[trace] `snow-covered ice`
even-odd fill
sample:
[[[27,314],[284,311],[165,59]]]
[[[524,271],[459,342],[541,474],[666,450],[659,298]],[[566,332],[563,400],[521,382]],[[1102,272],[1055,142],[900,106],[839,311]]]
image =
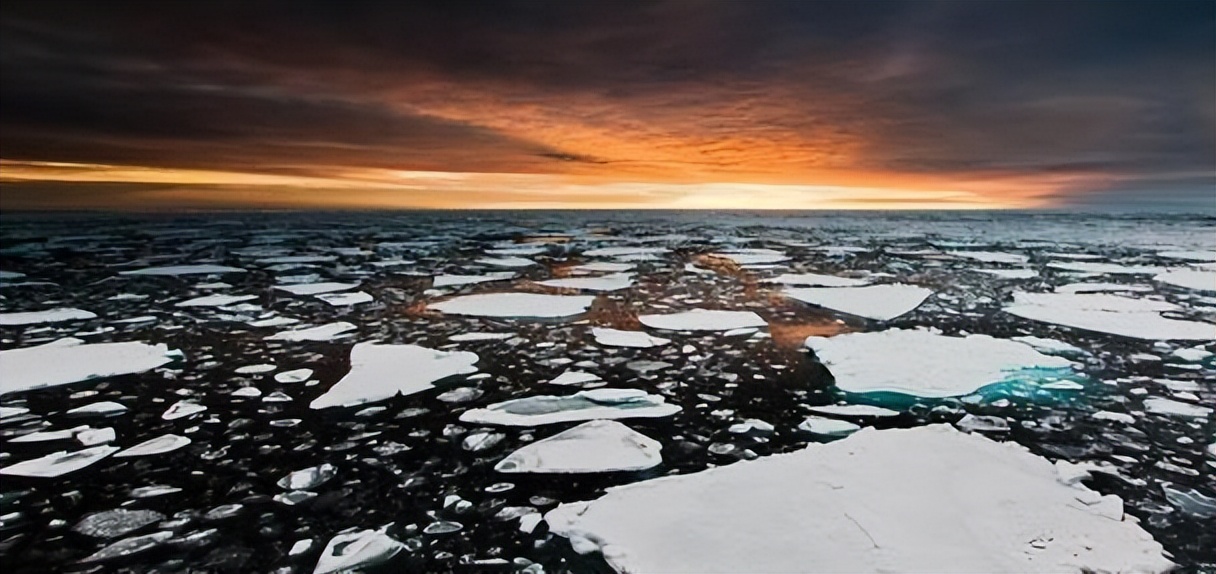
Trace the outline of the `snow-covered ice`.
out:
[[[400,345],[385,345],[373,343],[358,343],[350,351],[350,371],[325,393],[310,403],[312,409],[354,406],[383,400],[399,395],[408,395],[434,388],[433,383],[449,377],[477,372],[478,355],[467,351],[445,352],[410,344]]]
[[[742,311],[695,309],[695,310],[666,314],[655,314],[641,315],[638,320],[645,326],[657,329],[675,331],[722,331],[750,327],[762,327],[767,326],[766,321],[753,311]]]
[[[591,330],[597,344],[618,347],[646,348],[665,345],[670,343],[670,339],[663,338],[654,336],[642,331],[630,331],[597,327]]]
[[[107,377],[143,372],[166,364],[180,357],[181,353],[170,349],[164,344],[151,345],[139,342],[101,343],[87,344],[80,339],[66,338],[38,346],[0,351],[0,394],[25,391]]]
[[[532,426],[599,419],[648,418],[670,416],[682,410],[679,406],[666,403],[663,396],[649,394],[642,390],[601,388],[581,391],[569,396],[554,396],[544,395],[515,399],[467,411],[460,416],[461,422],[510,426]]]
[[[610,420],[593,420],[525,446],[513,452],[494,466],[496,471],[506,473],[579,473],[644,470],[656,466],[662,462],[660,443],[618,422]]]
[[[602,292],[615,291],[628,288],[634,284],[633,274],[620,273],[593,277],[576,277],[545,280],[537,283],[548,287],[573,289]]]
[[[282,290],[292,294],[304,296],[309,295],[316,295],[349,290],[358,287],[360,283],[324,282],[318,282],[316,283],[286,284],[275,285],[276,289]]]
[[[831,309],[852,315],[877,320],[890,320],[910,312],[922,304],[933,292],[929,289],[919,286],[896,283],[858,287],[820,288],[805,288],[787,289],[783,292],[789,297],[807,303]]]
[[[114,457],[135,457],[155,455],[171,452],[186,446],[192,443],[190,438],[181,436],[174,434],[167,434],[150,439],[138,444],[125,449],[116,453]]]
[[[269,340],[296,341],[330,341],[358,328],[354,324],[347,322],[335,322],[313,327],[283,331],[265,338]]]
[[[105,458],[119,450],[119,447],[100,445],[72,452],[62,451],[50,454],[34,459],[21,462],[0,468],[0,475],[46,478],[54,478],[89,466]]]
[[[1209,292],[1216,292],[1216,271],[1182,269],[1168,271],[1152,277],[1155,281],[1191,290]]]
[[[152,267],[134,270],[122,271],[120,275],[137,276],[143,275],[150,276],[173,276],[203,274],[244,273],[245,269],[216,265],[201,264],[199,265],[181,265]]]
[[[786,273],[770,279],[766,279],[765,283],[775,283],[785,285],[815,287],[856,287],[865,285],[869,282],[864,280],[813,273],[790,274]]]
[[[446,274],[434,276],[432,285],[436,288],[461,286],[486,282],[508,280],[514,278],[516,274],[513,272],[494,272],[478,275]]]
[[[1179,310],[1178,306],[1167,302],[1148,299],[1140,299],[1106,294],[1024,293],[1014,292],[1014,304],[1004,308],[1005,312],[1028,319],[1086,330],[1142,339],[1157,340],[1216,340],[1216,324],[1162,317],[1161,312]]]
[[[488,317],[513,318],[560,318],[582,314],[590,307],[594,300],[594,296],[557,295],[526,293],[486,293],[482,294],[467,295],[429,304],[428,308],[449,314]]]
[[[95,313],[81,309],[71,308],[55,308],[39,311],[0,313],[0,326],[14,326],[94,319],[98,316]]]

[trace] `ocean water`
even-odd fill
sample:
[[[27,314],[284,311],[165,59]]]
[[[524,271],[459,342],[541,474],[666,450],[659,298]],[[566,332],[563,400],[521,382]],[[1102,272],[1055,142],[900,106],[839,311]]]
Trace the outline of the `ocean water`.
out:
[[[58,477],[0,476],[0,552],[7,571],[314,571],[330,538],[349,529],[380,529],[403,549],[368,568],[389,571],[607,571],[602,558],[574,553],[568,540],[519,519],[564,503],[597,498],[609,487],[747,461],[835,439],[797,430],[813,405],[874,404],[899,411],[893,417],[848,419],[878,429],[957,423],[967,415],[1002,418],[1009,429],[976,431],[998,441],[1014,441],[1047,460],[1101,465],[1087,486],[1122,498],[1124,506],[1187,572],[1216,570],[1216,427],[1211,410],[1216,402],[1216,281],[1206,283],[1216,258],[1216,217],[974,212],[529,212],[227,213],[185,215],[5,214],[0,227],[0,333],[0,351],[10,352],[76,337],[83,344],[139,341],[180,351],[158,367],[0,395],[0,468],[84,447],[79,427],[114,430],[112,445],[125,448],[168,434],[190,438],[188,446],[139,458],[110,456]],[[1040,337],[1077,348],[1048,354],[1073,361],[1072,367],[1022,370],[957,397],[925,397],[907,392],[849,393],[837,387],[834,373],[802,345],[806,337],[925,328],[946,336]],[[642,471],[547,475],[499,473],[493,467],[513,451],[572,427],[578,422],[520,427],[462,422],[461,414],[502,401],[581,390],[547,382],[571,370],[594,374],[605,388],[641,390],[681,408],[673,415],[620,421],[662,445],[662,464]],[[476,353],[475,370],[425,382],[419,391],[349,407],[309,408],[351,370],[351,348],[367,342]],[[1018,293],[1047,293],[1077,283],[1105,284],[1106,294],[1160,306],[1139,316],[1212,326],[1208,339],[1151,339],[1022,318],[1007,311]],[[880,320],[794,300],[772,278],[801,273],[832,275],[870,284],[903,283],[933,292],[896,318]],[[484,317],[440,312],[429,306],[462,295],[507,292],[590,298],[586,311],[557,317]],[[755,312],[763,326],[713,331],[668,331],[646,328],[640,317],[697,309]],[[671,342],[651,347],[614,347],[595,342],[595,327],[646,331]],[[602,292],[539,285],[540,281],[621,274],[630,274],[627,288]],[[325,476],[290,498],[279,482],[291,472],[325,466]],[[280,332],[344,323],[333,336],[301,341],[274,339]],[[214,265],[232,269],[213,273],[152,275],[127,272],[182,265]],[[418,378],[429,364],[406,361],[387,365],[376,377]],[[153,512],[117,516],[99,532],[80,525],[87,516],[118,509]],[[127,410],[107,416],[69,414],[71,409],[103,401],[121,403]],[[64,364],[24,366],[19,376],[51,381]],[[486,281],[436,288],[434,276],[477,275]],[[337,282],[332,293],[295,294],[280,287]],[[181,400],[207,409],[167,420],[163,413]],[[60,308],[80,309],[78,318],[54,321],[33,313]],[[730,432],[747,418],[770,423],[771,432]],[[18,437],[70,429],[75,431],[31,443]],[[101,360],[96,375],[132,366]],[[461,340],[469,333],[501,333],[499,338]],[[299,381],[274,375],[304,369]],[[979,270],[1024,271],[1016,278]],[[98,556],[110,544],[144,536]],[[863,361],[892,361],[892,356],[859,357]],[[580,270],[593,262],[619,265]]]

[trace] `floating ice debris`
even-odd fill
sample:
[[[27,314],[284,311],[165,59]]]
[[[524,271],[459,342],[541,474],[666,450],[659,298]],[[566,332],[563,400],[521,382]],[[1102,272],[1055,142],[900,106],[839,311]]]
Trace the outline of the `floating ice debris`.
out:
[[[75,438],[81,445],[88,447],[113,442],[117,437],[116,431],[112,428],[107,427],[99,429],[86,429],[76,433]]]
[[[604,292],[625,289],[633,285],[634,281],[633,275],[624,273],[593,277],[581,277],[552,279],[538,282],[538,284],[549,287],[574,289]]]
[[[620,273],[632,270],[636,266],[631,263],[605,262],[592,262],[585,264],[576,266],[571,270],[577,272],[597,272]]]
[[[897,283],[859,287],[785,289],[784,293],[791,298],[807,303],[824,307],[861,317],[878,320],[890,320],[912,311],[926,300],[933,292],[927,288],[911,285]]]
[[[88,448],[73,452],[61,451],[38,458],[0,468],[0,475],[46,478],[57,477],[86,467],[95,463],[119,450],[118,447],[101,445]]]
[[[536,261],[520,257],[499,257],[497,258],[485,258],[477,259],[476,262],[480,264],[499,267],[514,268],[521,268],[536,265]]]
[[[23,415],[29,413],[31,409],[24,407],[16,407],[0,406],[0,420],[3,420]]]
[[[493,432],[473,432],[463,438],[462,443],[462,448],[467,451],[474,452],[481,452],[491,449],[499,444],[502,440],[506,438],[506,434]]]
[[[1216,251],[1206,250],[1177,250],[1173,251],[1166,251],[1158,252],[1156,255],[1160,257],[1167,258],[1201,262],[1216,262]]]
[[[390,537],[381,530],[368,530],[343,532],[332,537],[321,554],[313,574],[328,574],[357,571],[386,562],[405,549],[404,545]]]
[[[1067,262],[1051,262],[1046,265],[1051,268],[1084,273],[1119,275],[1124,274],[1128,275],[1151,274],[1161,273],[1166,270],[1159,267],[1149,266],[1128,266],[1111,263],[1088,262],[1084,261],[1076,262],[1071,261]]]
[[[1154,276],[1153,280],[1175,286],[1198,291],[1216,292],[1216,271],[1190,270],[1173,270]]]
[[[1144,400],[1144,407],[1146,412],[1157,414],[1174,415],[1197,418],[1204,418],[1208,416],[1213,412],[1212,408],[1186,403],[1165,398],[1155,397]]]
[[[323,263],[333,262],[337,260],[337,256],[309,255],[299,255],[295,256],[284,256],[260,259],[256,263],[263,265],[302,264]]]
[[[424,534],[435,535],[442,535],[454,533],[463,529],[463,525],[457,522],[447,521],[436,521],[426,526],[423,530]]]
[[[1072,283],[1055,288],[1056,293],[1074,294],[1108,292],[1152,292],[1152,287],[1144,285],[1132,285],[1113,283]]]
[[[591,331],[598,344],[609,346],[625,347],[646,348],[670,344],[670,339],[653,336],[641,331],[629,331],[596,327]]]
[[[676,331],[723,331],[747,327],[764,327],[768,325],[763,318],[751,311],[739,311],[696,309],[693,310],[669,314],[659,314],[643,315],[639,317],[640,322],[645,326],[657,329]]]
[[[68,410],[66,414],[74,416],[83,416],[87,415],[108,416],[119,414],[128,410],[126,406],[116,402],[110,401],[101,401]]]
[[[174,276],[199,274],[245,273],[245,269],[216,265],[180,265],[176,266],[171,266],[153,267],[135,270],[121,271],[120,275],[136,276],[140,275],[153,276]]]
[[[1162,489],[1166,498],[1170,503],[1186,513],[1201,518],[1216,518],[1216,498],[1204,494],[1193,488],[1178,488],[1168,484],[1162,484]]]
[[[196,403],[187,401],[179,401],[174,404],[162,414],[162,419],[167,420],[174,420],[186,417],[203,412],[207,410],[207,406]]]
[[[333,293],[318,295],[315,297],[333,306],[351,306],[370,302],[375,299],[368,293],[360,291],[349,293]]]
[[[479,359],[477,354],[465,351],[449,352],[435,350],[415,345],[383,345],[372,343],[359,343],[352,348],[350,356],[350,371],[324,394],[311,402],[310,407],[316,409],[354,406],[387,399],[399,395],[408,395],[434,388],[432,383],[449,377],[476,372],[475,364]]]
[[[1093,414],[1093,418],[1099,420],[1107,420],[1117,422],[1119,422],[1130,425],[1136,422],[1135,418],[1125,413],[1119,413],[1108,411],[1098,411]]]
[[[308,368],[303,368],[276,373],[273,377],[276,382],[287,384],[304,382],[312,376],[314,371]]]
[[[1106,294],[1028,293],[1014,292],[1014,304],[1003,309],[1008,313],[1028,319],[1086,330],[1150,340],[1216,340],[1216,324],[1165,318],[1159,312],[1177,310],[1178,306],[1162,301],[1124,297]]]
[[[178,307],[222,307],[245,301],[256,299],[257,295],[233,295],[218,294],[199,297],[180,302],[175,305]]]
[[[335,322],[314,327],[284,331],[267,337],[266,340],[300,341],[329,341],[357,328],[354,324],[347,322]]]
[[[892,329],[887,331],[843,334],[828,338],[810,336],[805,343],[832,373],[837,387],[844,391],[856,393],[891,392],[924,397],[939,398],[966,395],[986,386],[1017,378],[1021,372],[1034,369],[1057,369],[1070,374],[1072,363],[1066,359],[1042,354],[1025,344],[983,335],[952,337],[921,330]]]
[[[322,282],[310,283],[283,285],[275,285],[276,289],[283,290],[295,295],[317,295],[349,290],[358,287],[360,283]]]
[[[246,322],[249,326],[261,328],[262,327],[269,327],[282,326],[299,323],[299,319],[280,316],[269,317],[269,318]]]
[[[165,519],[163,514],[150,510],[132,510],[120,508],[91,514],[85,517],[73,527],[73,531],[88,536],[100,538],[111,538],[121,536]]]
[[[166,434],[143,442],[116,453],[114,457],[132,457],[147,456],[171,452],[191,444],[191,439],[181,436],[173,434]]]
[[[786,273],[772,279],[767,279],[763,282],[781,284],[785,285],[819,287],[854,287],[866,285],[867,281],[861,279],[857,279],[811,273],[793,274]]]
[[[40,311],[0,313],[0,326],[13,326],[48,323],[94,319],[97,315],[89,311],[73,308],[56,308]]]
[[[850,434],[860,429],[860,426],[846,421],[816,416],[809,416],[803,422],[798,425],[798,429],[812,434],[830,436],[841,436]]]
[[[975,415],[968,413],[955,424],[959,429],[968,432],[1008,432],[1010,429],[1009,423],[1004,418],[995,416]]]
[[[45,442],[71,439],[81,432],[86,431],[92,428],[86,425],[67,429],[48,431],[40,431],[14,437],[8,440],[11,443],[26,443]]]
[[[1089,353],[1083,349],[1067,343],[1053,339],[1044,338],[1033,336],[1017,336],[1010,339],[1028,345],[1037,350],[1049,354],[1072,354],[1081,355]]]
[[[543,395],[510,400],[492,405],[483,409],[472,409],[463,413],[459,419],[466,423],[514,426],[532,426],[599,419],[648,418],[670,416],[681,410],[680,406],[665,403],[664,397],[632,389],[595,389],[579,391],[573,395],[563,397]]]
[[[273,364],[255,364],[253,365],[248,365],[237,368],[234,372],[238,374],[260,374],[274,371],[277,367]]]
[[[975,271],[992,275],[1006,279],[1026,279],[1038,277],[1038,271],[1031,269],[975,269]]]
[[[671,363],[663,361],[641,360],[627,362],[625,366],[629,369],[642,374],[659,371],[671,367]]]
[[[285,490],[310,490],[324,484],[336,476],[337,472],[333,465],[326,463],[322,465],[292,472],[278,481],[277,485]]]
[[[995,442],[982,436],[962,433],[944,424],[905,430],[863,430],[844,440],[692,474],[666,477],[613,488],[597,500],[562,505],[544,515],[552,532],[591,544],[617,572],[712,573],[759,572],[1030,572],[1129,571],[1161,573],[1173,568],[1159,544],[1133,520],[1124,519],[1120,498],[1100,495],[1080,484],[1066,485],[1058,481],[1055,466],[1016,444]]]
[[[181,356],[180,352],[168,349],[164,344],[150,345],[139,342],[129,342],[86,344],[80,339],[66,338],[39,346],[0,351],[0,394],[4,394],[72,383],[94,379],[142,372],[164,365]]]
[[[0,270],[0,280],[21,278],[27,276],[23,273],[4,270]]]
[[[262,392],[257,386],[246,386],[237,389],[231,393],[231,396],[236,397],[246,397],[244,398],[258,397],[262,396]]]
[[[1026,255],[1010,253],[981,251],[948,251],[946,254],[957,257],[965,258],[986,263],[1025,264],[1030,260]]]
[[[429,304],[429,308],[448,314],[490,317],[541,318],[558,318],[582,314],[590,307],[594,300],[594,296],[555,295],[526,293],[487,293],[455,297],[447,300]]]
[[[579,473],[644,470],[656,466],[662,462],[660,443],[618,422],[609,420],[593,420],[523,447],[507,456],[494,467],[496,471],[506,473]]]
[[[449,340],[456,342],[474,342],[481,341],[502,340],[509,339],[515,336],[515,333],[497,333],[474,332],[470,333],[462,333],[450,336]]]
[[[150,534],[123,539],[107,546],[80,561],[82,563],[93,563],[128,557],[156,548],[174,537],[174,533],[166,531],[158,531]]]
[[[645,247],[635,247],[621,246],[619,247],[610,247],[594,249],[584,252],[584,255],[588,257],[604,257],[621,258],[637,256],[654,255],[666,253],[670,250],[665,248]]]
[[[727,258],[740,265],[750,265],[776,263],[790,260],[783,252],[771,249],[753,248],[751,249],[734,249],[710,254],[715,257]]]
[[[484,391],[474,387],[456,387],[438,395],[436,398],[443,402],[455,404],[470,402],[479,398],[484,394]]]
[[[814,406],[807,409],[812,412],[829,416],[848,417],[891,417],[898,416],[900,412],[880,407],[868,405],[825,405],[823,406]]]
[[[1182,348],[1174,350],[1171,354],[1171,356],[1176,357],[1184,361],[1195,362],[1202,361],[1213,356],[1213,353],[1198,347],[1194,347],[1190,348]]]
[[[601,376],[591,373],[577,371],[566,371],[557,377],[549,381],[548,384],[571,386],[586,386],[592,383],[601,383]]]
[[[1062,380],[1064,381],[1056,381],[1045,383],[1040,385],[1040,389],[1051,390],[1063,390],[1067,391],[1080,390],[1084,389],[1084,385],[1081,384],[1074,381]]]
[[[481,275],[470,275],[448,274],[434,276],[432,286],[436,288],[458,286],[494,281],[499,281],[512,279],[517,275],[513,272],[494,272]]]

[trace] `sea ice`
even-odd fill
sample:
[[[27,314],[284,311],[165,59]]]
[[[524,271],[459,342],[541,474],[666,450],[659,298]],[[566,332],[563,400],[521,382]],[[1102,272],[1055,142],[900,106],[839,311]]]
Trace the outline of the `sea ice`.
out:
[[[1170,271],[1154,276],[1153,280],[1171,285],[1197,291],[1216,292],[1216,271],[1188,270],[1183,269]]]
[[[300,341],[329,341],[357,328],[354,324],[347,322],[335,322],[314,327],[284,331],[266,337],[267,340]]]
[[[475,261],[480,264],[500,267],[513,268],[521,268],[536,265],[536,261],[520,257],[500,257],[496,258],[482,258]]]
[[[387,561],[407,547],[390,537],[381,530],[369,530],[342,532],[331,538],[322,553],[315,567],[313,574],[329,574],[358,571]]]
[[[95,463],[119,450],[119,447],[100,445],[72,452],[62,451],[0,468],[0,475],[46,478],[52,478],[84,468]]]
[[[477,424],[491,424],[509,426],[531,426],[598,419],[648,418],[670,416],[681,410],[679,406],[666,403],[664,397],[632,389],[606,389],[581,390],[573,395],[559,397],[544,395],[510,400],[482,408],[468,410],[459,417],[462,422]]]
[[[372,343],[359,343],[352,348],[350,356],[350,371],[325,393],[310,403],[312,409],[354,406],[383,400],[399,395],[409,395],[433,388],[433,383],[449,377],[477,372],[478,355],[467,351],[445,352],[410,344],[400,345],[384,345]]]
[[[830,436],[841,436],[850,434],[857,431],[861,428],[859,425],[845,421],[817,416],[808,416],[803,422],[798,425],[798,429],[812,434]]]
[[[97,318],[96,314],[85,310],[73,308],[56,308],[47,310],[24,312],[0,313],[0,326],[13,326],[83,320]]]
[[[1163,556],[1163,548],[1134,521],[1124,516],[1118,496],[1102,496],[1079,483],[1062,484],[1055,466],[1014,443],[1000,443],[941,424],[905,430],[863,430],[839,441],[690,474],[665,477],[611,488],[597,500],[561,505],[544,516],[552,531],[599,551],[615,571],[638,573],[836,572],[1125,572],[1163,573],[1175,566]]]
[[[358,291],[347,293],[330,293],[317,295],[316,298],[330,305],[338,307],[343,306],[351,306],[371,302],[374,300],[373,296],[363,291]]]
[[[1055,288],[1055,292],[1067,294],[1097,293],[1102,292],[1149,292],[1153,291],[1152,287],[1144,285],[1132,285],[1101,282],[1103,283],[1074,283],[1065,285]]]
[[[588,257],[608,257],[619,258],[626,257],[663,254],[669,251],[665,248],[643,247],[632,247],[623,246],[619,247],[610,247],[594,249],[584,252],[584,255]]]
[[[1049,354],[1073,354],[1080,355],[1089,354],[1085,350],[1075,346],[1058,340],[1033,336],[1017,336],[1010,339],[1028,345],[1041,352]]]
[[[594,296],[555,295],[526,293],[486,293],[482,294],[467,295],[429,304],[428,307],[449,314],[489,317],[514,318],[558,318],[582,314],[590,307],[594,300]]]
[[[164,515],[158,512],[150,510],[135,510],[119,508],[111,510],[93,513],[86,516],[73,527],[73,531],[88,536],[100,538],[111,538],[124,535],[149,525],[165,519]]]
[[[865,280],[818,274],[813,273],[791,274],[786,273],[764,281],[767,283],[775,283],[785,285],[816,287],[856,287],[868,284]]]
[[[66,412],[67,415],[78,416],[90,415],[107,416],[115,415],[129,410],[126,406],[116,402],[110,401],[101,401],[78,407],[71,409]]]
[[[1201,322],[1164,318],[1159,312],[1177,310],[1178,306],[1162,301],[1124,297],[1107,294],[1027,293],[1014,292],[1014,305],[1003,308],[1006,312],[1027,319],[1066,326],[1080,329],[1149,340],[1216,340],[1216,325]]]
[[[360,283],[322,282],[316,283],[290,284],[275,285],[276,289],[283,290],[295,295],[317,295],[349,290],[358,287]]]
[[[634,281],[633,275],[625,273],[620,273],[594,277],[583,277],[552,279],[538,282],[538,284],[549,287],[575,289],[602,292],[614,291],[628,288],[633,285]]]
[[[153,267],[135,270],[123,271],[119,273],[122,275],[135,276],[139,275],[156,276],[175,276],[197,274],[243,273],[245,269],[216,265],[207,265],[186,265]]]
[[[1216,262],[1216,251],[1208,250],[1175,250],[1173,251],[1163,251],[1156,254],[1159,257],[1192,261],[1203,262]]]
[[[740,265],[751,265],[776,263],[789,260],[789,257],[782,252],[770,249],[754,249],[735,249],[712,253],[712,256],[730,259]]]
[[[277,373],[273,378],[277,382],[287,384],[304,382],[310,378],[314,371],[308,368],[303,368]]]
[[[505,473],[581,473],[644,470],[656,466],[662,462],[660,443],[618,422],[610,420],[593,420],[520,448],[495,465],[495,470]]]
[[[653,336],[641,331],[630,331],[596,327],[592,331],[597,343],[608,346],[625,347],[646,348],[670,344],[670,339]]]
[[[826,405],[822,406],[815,406],[808,408],[809,411],[820,414],[842,417],[894,417],[900,414],[898,411],[870,405]]]
[[[161,415],[163,420],[174,420],[187,417],[206,411],[207,406],[184,400],[175,403]]]
[[[602,387],[601,377],[593,373],[589,373],[580,371],[566,371],[557,377],[549,381],[548,384],[567,386],[588,386],[594,383],[598,383]]]
[[[435,288],[460,286],[485,282],[508,280],[515,277],[515,272],[496,272],[480,275],[468,275],[450,274],[438,275],[433,278],[432,286]]]
[[[859,287],[785,289],[784,293],[791,298],[807,303],[828,308],[856,316],[877,320],[890,320],[912,311],[921,304],[933,293],[929,288],[897,283]]]
[[[160,531],[152,533],[128,538],[115,542],[84,558],[80,562],[85,564],[112,560],[119,558],[124,558],[148,551],[161,545],[173,538],[173,532],[165,531]]]
[[[1051,268],[1084,273],[1119,275],[1124,274],[1128,275],[1151,274],[1163,273],[1164,269],[1152,266],[1126,266],[1121,264],[1079,261],[1070,261],[1068,262],[1051,262],[1046,265]]]
[[[975,269],[975,271],[992,275],[1006,279],[1026,279],[1038,277],[1038,272],[1033,269]]]
[[[127,342],[86,344],[80,339],[66,338],[38,346],[0,351],[0,394],[4,394],[72,383],[106,377],[143,372],[167,364],[182,355],[177,351],[169,350],[165,344],[150,345],[138,342]]]
[[[333,465],[326,463],[319,466],[312,467],[293,472],[280,479],[276,484],[281,488],[288,490],[311,490],[326,483],[337,475],[337,470]]]
[[[1071,373],[1072,362],[1062,358],[1045,355],[1022,343],[975,334],[964,337],[950,337],[922,330],[892,329],[880,332],[849,333],[830,337],[809,337],[805,344],[832,373],[837,387],[844,391],[856,393],[891,392],[923,397],[938,398],[966,395],[986,386],[1017,378],[1021,371],[1036,369],[1061,369]]]
[[[186,446],[193,442],[189,438],[173,434],[167,434],[148,440],[123,450],[113,455],[116,457],[132,457],[147,456],[171,452]]]
[[[1204,418],[1208,416],[1213,412],[1212,408],[1186,403],[1165,398],[1155,397],[1145,399],[1144,404],[1145,411],[1150,413],[1159,414],[1174,415],[1197,418]]]
[[[1030,259],[1026,255],[1010,253],[981,251],[950,251],[946,254],[953,256],[970,259],[986,263],[1001,263],[1018,265],[1027,263]]]
[[[217,294],[215,295],[203,296],[176,303],[176,307],[222,307],[245,301],[256,299],[256,295],[233,295]]]
[[[643,315],[639,317],[640,322],[647,327],[664,330],[679,331],[725,331],[733,329],[748,327],[764,327],[768,325],[763,318],[751,311],[741,311],[694,309],[694,310],[669,314],[659,314]]]
[[[456,342],[473,342],[497,340],[505,340],[516,336],[516,333],[502,333],[480,332],[472,332],[468,333],[461,333],[450,336],[449,340]]]

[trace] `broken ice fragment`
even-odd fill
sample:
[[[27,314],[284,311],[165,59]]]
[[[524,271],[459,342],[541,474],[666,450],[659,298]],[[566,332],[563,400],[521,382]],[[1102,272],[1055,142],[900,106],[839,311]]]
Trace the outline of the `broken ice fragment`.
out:
[[[1005,312],[1031,320],[1062,325],[1075,328],[1141,339],[1158,340],[1216,340],[1216,324],[1166,318],[1161,316],[1159,312],[1179,310],[1178,306],[1167,302],[1102,294],[1029,293],[1016,292],[1014,296],[1014,304],[1004,308]]]
[[[327,482],[333,478],[337,473],[336,469],[332,464],[325,463],[319,466],[313,467],[293,472],[284,477],[277,482],[278,486],[286,490],[310,490]]]
[[[0,475],[46,478],[52,478],[84,468],[95,463],[119,450],[117,447],[103,445],[87,448],[73,452],[62,451],[50,454],[36,459],[25,461],[1,468]]]
[[[132,510],[120,508],[91,514],[85,517],[73,527],[74,531],[85,535],[100,538],[110,538],[121,536],[165,519],[163,514],[150,510]]]
[[[146,456],[165,453],[174,451],[190,444],[192,439],[174,434],[167,434],[143,442],[116,453],[114,457],[129,457]]]
[[[495,470],[505,473],[578,473],[645,470],[662,463],[660,443],[635,431],[620,423],[609,420],[593,420],[523,447],[507,456],[495,466]]]
[[[302,341],[328,341],[337,338],[344,333],[358,329],[355,325],[348,322],[335,322],[314,327],[285,331],[266,337],[267,340]]]
[[[645,326],[658,329],[676,331],[724,331],[747,327],[764,327],[768,325],[763,318],[751,311],[739,311],[697,309],[689,311],[667,314],[659,314],[643,315],[639,317],[640,322]]]
[[[615,291],[628,288],[633,285],[634,281],[632,274],[614,274],[597,277],[583,277],[552,279],[538,282],[538,284],[549,287],[584,290],[602,292]]]
[[[218,294],[194,298],[176,303],[176,307],[222,307],[245,301],[256,299],[256,295],[230,295]]]
[[[785,289],[784,293],[789,297],[803,302],[866,318],[885,321],[904,315],[919,306],[932,294],[931,290],[919,286],[896,283],[861,287],[811,288]]]
[[[456,297],[443,301],[429,304],[428,307],[447,314],[491,317],[538,318],[558,318],[582,314],[590,307],[594,300],[593,296],[555,295],[527,293],[486,293]]]
[[[0,351],[0,394],[61,385],[98,378],[142,372],[164,365],[181,356],[180,352],[168,349],[164,344],[152,345],[136,342],[86,344],[80,339],[68,338],[38,346]]]
[[[1153,276],[1154,280],[1162,283],[1197,291],[1216,292],[1216,271],[1192,270],[1174,270]]]
[[[22,312],[0,313],[0,325],[9,326],[49,323],[92,319],[97,317],[96,313],[74,308],[56,308],[40,311]]]
[[[816,416],[809,416],[803,422],[798,425],[798,429],[812,434],[830,436],[842,436],[855,432],[861,428],[860,426],[846,421]]]
[[[161,531],[145,535],[128,538],[111,544],[91,555],[81,560],[81,563],[93,563],[128,557],[150,550],[161,545],[173,537],[173,532]]]
[[[313,370],[306,368],[299,369],[281,372],[276,374],[274,378],[276,382],[287,384],[303,382],[309,379],[313,375]]]
[[[475,353],[464,351],[451,352],[439,351],[415,345],[383,345],[372,343],[359,343],[352,348],[350,358],[351,370],[324,394],[311,402],[311,409],[320,409],[340,406],[354,406],[387,399],[399,395],[409,395],[433,388],[434,382],[453,376],[477,372],[475,364],[479,359]],[[401,365],[409,365],[409,369],[402,369]]]
[[[109,416],[119,414],[128,410],[127,407],[119,403],[111,401],[102,401],[67,410],[66,414],[76,416],[92,415],[105,416]]]
[[[157,276],[176,276],[194,274],[245,273],[245,269],[216,265],[180,265],[176,266],[151,267],[142,269],[123,271],[119,275],[136,276],[140,275]]]
[[[595,389],[582,391],[569,396],[537,396],[510,400],[492,405],[483,409],[472,409],[462,414],[460,420],[468,423],[513,426],[531,426],[598,419],[616,419],[642,417],[666,417],[680,411],[680,406],[665,403],[664,397],[632,389]]]
[[[333,306],[351,306],[371,302],[375,299],[369,294],[362,291],[347,293],[331,293],[319,295],[315,297]]]
[[[597,327],[591,330],[597,343],[610,346],[646,348],[668,344],[671,340],[653,336],[641,331],[629,331]]]
[[[186,417],[206,411],[207,406],[188,401],[179,401],[174,404],[161,415],[164,420],[174,420]]]
[[[276,289],[282,290],[295,295],[317,295],[349,290],[358,287],[360,283],[320,282],[315,283],[287,284],[274,285]]]
[[[1156,397],[1144,400],[1144,407],[1147,412],[1158,414],[1174,415],[1197,418],[1202,418],[1206,417],[1212,413],[1213,409],[1208,407],[1200,406],[1164,398]]]

